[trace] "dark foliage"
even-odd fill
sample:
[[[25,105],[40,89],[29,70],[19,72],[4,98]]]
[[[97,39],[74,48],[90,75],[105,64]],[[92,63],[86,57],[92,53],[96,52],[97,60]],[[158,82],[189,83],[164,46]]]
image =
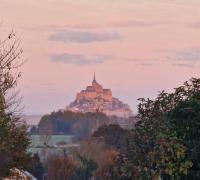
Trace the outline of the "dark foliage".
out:
[[[42,180],[43,179],[44,169],[44,168],[41,162],[40,161],[38,154],[34,154],[29,158],[29,162],[26,164],[25,169],[29,172],[35,177],[39,180]]]
[[[24,168],[29,158],[26,152],[26,150],[29,144],[29,140],[27,134],[27,129],[25,125],[16,114],[19,110],[20,99],[17,98],[16,93],[12,93],[11,96],[9,92],[15,88],[17,84],[17,81],[21,74],[18,69],[23,62],[20,57],[22,53],[22,49],[20,49],[20,42],[13,31],[4,39],[0,39],[0,179],[1,179],[9,174],[12,168],[16,168],[20,169]]]
[[[58,111],[60,112],[55,112],[48,115],[43,116],[40,122],[39,121],[38,130],[39,134],[68,134],[73,135],[78,138],[76,139],[81,139],[89,137],[89,135],[101,125],[105,124],[109,122],[109,118],[105,115],[101,113],[84,113],[86,114],[80,113],[75,113],[70,111],[66,111],[62,112]]]
[[[74,180],[80,180],[78,179],[84,180],[88,180],[92,178],[90,177],[93,177],[95,172],[98,167],[97,163],[93,160],[83,156],[79,155],[78,156],[78,157],[80,161],[81,164],[79,165],[81,166],[76,169],[76,172],[73,178],[71,179]]]
[[[92,138],[94,138],[100,141],[106,142],[104,143],[109,147],[114,148],[121,152],[122,153],[126,154],[128,150],[127,147],[129,142],[129,138],[133,135],[132,131],[121,128],[119,125],[115,124],[111,124],[109,125],[105,125],[100,127],[92,134]]]

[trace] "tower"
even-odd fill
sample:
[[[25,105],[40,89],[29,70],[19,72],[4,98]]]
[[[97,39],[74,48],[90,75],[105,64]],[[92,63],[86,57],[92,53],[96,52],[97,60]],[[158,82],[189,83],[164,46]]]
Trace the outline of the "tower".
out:
[[[94,75],[93,79],[92,84],[94,83],[98,83],[96,81],[95,73],[94,71]]]
[[[95,91],[98,92],[103,92],[103,87],[96,81],[96,77],[94,72],[93,82],[92,80],[92,85]]]

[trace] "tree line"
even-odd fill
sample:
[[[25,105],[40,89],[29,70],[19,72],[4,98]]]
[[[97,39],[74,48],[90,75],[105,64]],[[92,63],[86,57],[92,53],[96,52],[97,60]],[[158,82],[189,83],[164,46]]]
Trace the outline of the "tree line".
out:
[[[37,134],[42,135],[46,134],[53,135],[63,134],[68,135],[72,135],[78,140],[84,139],[88,138],[91,134],[101,126],[104,125],[114,124],[125,123],[130,127],[134,127],[134,124],[136,121],[135,117],[125,118],[121,118],[114,116],[109,117],[104,114],[100,112],[91,113],[91,112],[84,113],[68,111],[64,111],[53,112],[50,114],[44,115],[41,119],[38,125],[38,127],[32,127],[30,134]]]

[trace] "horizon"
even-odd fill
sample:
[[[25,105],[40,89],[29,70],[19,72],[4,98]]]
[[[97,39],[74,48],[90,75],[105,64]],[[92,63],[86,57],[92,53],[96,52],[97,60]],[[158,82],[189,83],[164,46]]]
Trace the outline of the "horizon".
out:
[[[24,114],[31,115],[39,115],[65,108],[68,104],[74,100],[76,93],[85,88],[90,82],[95,71],[97,80],[104,87],[112,90],[113,96],[128,104],[135,114],[137,113],[138,98],[144,97],[155,98],[159,91],[165,90],[169,92],[183,83],[193,77],[200,77],[200,44],[199,40],[200,20],[200,2],[197,0],[181,0],[174,2],[167,0],[165,2],[154,0],[145,1],[119,0],[114,1],[104,0],[80,0],[75,2],[72,0],[46,0],[42,1],[30,0],[2,0],[0,8],[1,38],[5,37],[13,29],[20,39],[22,48],[24,52],[22,57],[29,60],[19,69],[22,71],[22,77],[19,81],[18,88],[23,96]]]

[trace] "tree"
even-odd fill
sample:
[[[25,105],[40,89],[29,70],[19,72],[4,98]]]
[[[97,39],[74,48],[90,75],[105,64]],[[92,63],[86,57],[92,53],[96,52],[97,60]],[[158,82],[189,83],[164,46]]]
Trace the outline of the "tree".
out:
[[[200,126],[200,79],[198,79],[192,78],[190,82],[187,82],[180,88],[178,90],[180,94],[184,94],[184,98],[173,110],[168,113],[167,118],[169,122],[170,127],[172,131],[176,132],[178,139],[180,139],[187,148],[187,158],[191,161],[193,165],[189,172],[188,176],[186,177],[189,179],[199,179],[200,177],[200,130],[199,132]]]
[[[49,158],[47,166],[48,170],[48,180],[68,180],[73,177],[73,176],[75,173],[76,166],[73,160],[65,155],[63,156],[54,156]]]
[[[76,175],[72,178],[76,180],[82,179],[80,180],[87,180],[91,179],[94,175],[94,173],[96,170],[98,166],[97,164],[92,158],[78,154],[78,159],[80,164],[78,168],[76,170]]]
[[[111,124],[109,125],[105,125],[101,126],[92,134],[92,138],[97,140],[99,141],[103,141],[107,147],[114,148],[121,152],[126,153],[127,149],[126,147],[127,147],[128,140],[132,133],[131,131],[121,128],[119,125],[115,124]]]
[[[117,179],[119,174],[118,174],[116,166],[117,166],[117,159],[119,154],[116,150],[110,149],[109,150],[105,150],[100,156],[100,158],[98,164],[98,168],[96,172],[96,177],[101,179],[104,180]]]
[[[46,115],[42,117],[38,125],[38,133],[41,134],[68,134],[73,135],[79,140],[88,138],[94,129],[96,129],[98,125],[104,124],[109,121],[109,117],[101,113],[89,113],[91,112],[85,113],[66,111],[59,111],[57,112],[53,112],[49,115]]]
[[[23,51],[19,48],[20,46],[20,41],[16,37],[14,32],[11,32],[6,38],[0,41],[0,160],[1,158],[0,165],[0,178],[7,176],[10,172],[10,168],[11,169],[15,167],[20,169],[24,167],[28,159],[28,154],[27,156],[26,150],[29,144],[29,140],[27,134],[26,127],[19,117],[17,117],[15,113],[19,107],[19,100],[16,98],[15,93],[11,93],[13,89],[17,84],[17,79],[21,76],[21,72],[17,72],[18,67],[24,62],[19,58]]]
[[[42,180],[44,171],[44,168],[41,162],[40,161],[38,154],[35,154],[31,155],[31,156],[28,163],[27,164],[25,168],[26,170],[39,180]]]
[[[140,99],[140,103],[138,107],[139,112],[138,117],[140,120],[136,125],[136,129],[134,130],[135,138],[130,141],[130,153],[128,154],[128,158],[138,170],[140,172],[140,176],[144,179],[149,179],[162,177],[164,179],[177,179],[190,177],[192,176],[195,180],[199,175],[200,160],[199,155],[200,138],[199,140],[200,116],[199,112],[200,108],[200,79],[192,78],[189,82],[185,82],[182,86],[175,88],[175,91],[171,93],[167,93],[164,91],[160,92],[155,100],[145,99]],[[194,172],[198,171],[198,172],[196,177]]]

